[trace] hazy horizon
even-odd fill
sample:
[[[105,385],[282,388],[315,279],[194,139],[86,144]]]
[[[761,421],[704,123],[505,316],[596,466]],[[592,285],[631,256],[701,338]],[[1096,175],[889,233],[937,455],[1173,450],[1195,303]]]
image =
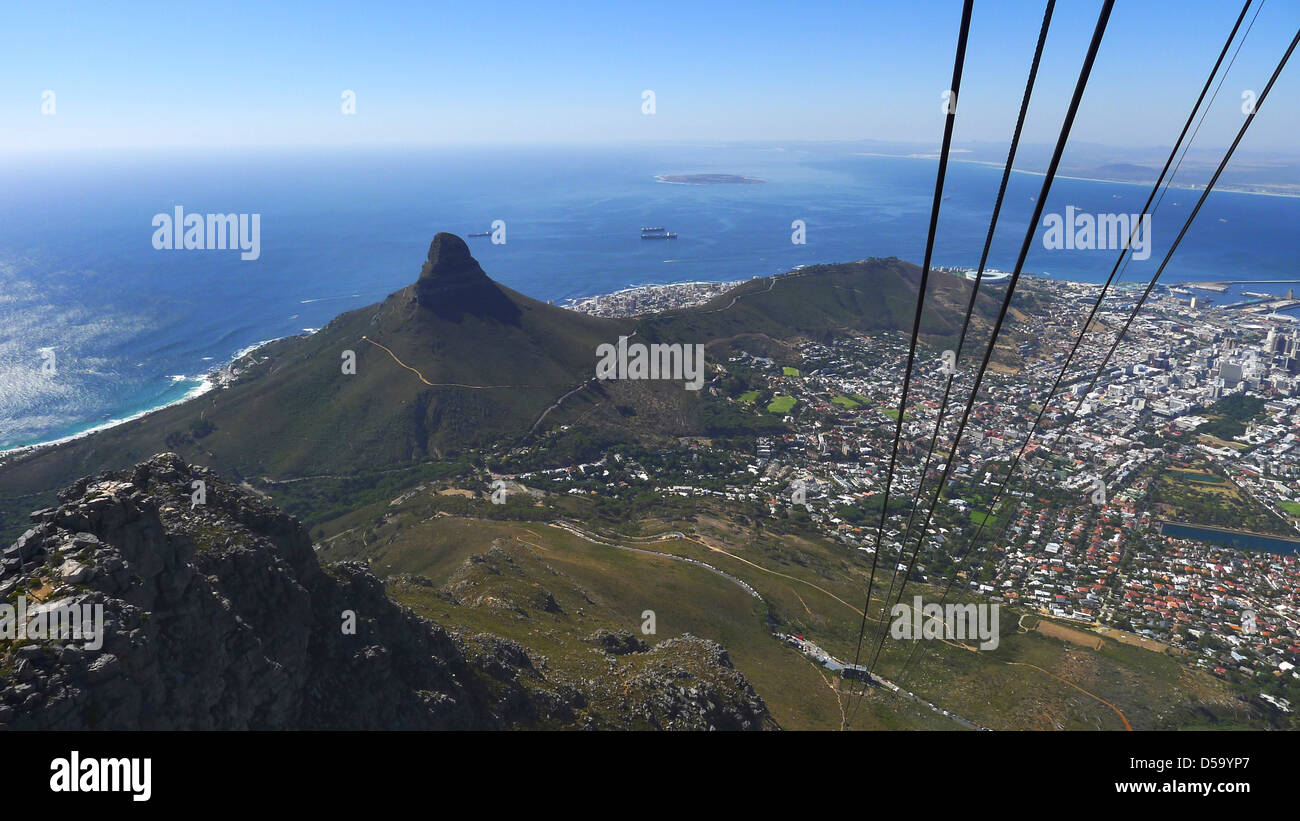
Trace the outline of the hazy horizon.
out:
[[[201,149],[713,142],[874,140],[935,144],[943,130],[942,93],[948,87],[961,4],[953,0],[896,7],[817,2],[794,10],[772,5],[658,3],[651,15],[631,7],[501,5],[481,10],[392,2],[371,4],[364,13],[288,3],[267,10],[240,3],[181,19],[159,4],[142,4],[129,12],[94,6],[61,15],[62,4],[13,9],[4,42],[11,68],[0,82],[9,127],[0,136],[0,152],[25,154],[75,149]],[[1240,9],[1236,4],[1186,3],[1177,15],[1136,3],[1116,7],[1073,133],[1073,141],[1128,149],[1171,144]],[[976,7],[953,145],[1008,141],[1041,20],[1040,5]],[[1265,3],[1198,137],[1197,147],[1226,146],[1242,119],[1243,93],[1258,93],[1300,19],[1300,6]],[[1053,142],[1099,8],[1092,2],[1061,2],[1057,8],[1025,130],[1025,144]],[[1294,153],[1297,112],[1276,101],[1258,117],[1240,151]],[[1300,82],[1284,72],[1273,95],[1280,101],[1295,98]],[[643,113],[645,91],[654,91],[654,114]],[[345,92],[353,92],[354,114],[344,114]]]

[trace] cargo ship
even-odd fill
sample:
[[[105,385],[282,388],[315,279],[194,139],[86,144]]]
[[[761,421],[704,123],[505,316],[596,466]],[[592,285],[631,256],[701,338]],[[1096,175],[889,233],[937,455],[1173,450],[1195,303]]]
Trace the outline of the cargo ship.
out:
[[[641,239],[676,239],[678,234],[669,232],[663,227],[643,227],[641,230]]]

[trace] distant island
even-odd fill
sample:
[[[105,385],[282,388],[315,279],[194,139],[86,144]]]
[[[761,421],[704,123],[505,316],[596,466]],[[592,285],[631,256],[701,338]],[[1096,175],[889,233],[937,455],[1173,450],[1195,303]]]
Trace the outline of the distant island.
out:
[[[731,174],[688,174],[684,175],[656,175],[656,180],[663,183],[694,185],[718,185],[737,184],[744,185],[765,183],[766,181],[758,178]]]

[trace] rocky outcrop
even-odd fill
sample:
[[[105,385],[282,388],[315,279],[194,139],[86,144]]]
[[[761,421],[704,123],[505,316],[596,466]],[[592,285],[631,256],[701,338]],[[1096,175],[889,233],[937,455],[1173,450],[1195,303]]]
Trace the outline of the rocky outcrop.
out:
[[[630,653],[646,652],[650,649],[649,645],[629,632],[623,631],[599,630],[585,639],[595,644],[602,650],[613,655],[624,655]]]
[[[660,658],[640,672],[636,687],[640,704],[627,721],[603,712],[598,721],[582,715],[590,700],[579,685],[549,675],[542,661],[514,642],[482,634],[451,632],[394,603],[364,563],[319,564],[308,535],[298,522],[253,494],[171,454],[162,454],[127,471],[82,479],[60,494],[58,506],[33,513],[34,526],[0,555],[0,602],[12,605],[22,596],[28,607],[103,606],[102,647],[90,648],[86,640],[0,639],[0,729],[449,729],[651,725],[696,729],[760,726],[766,709],[717,647],[672,647],[669,640],[644,656]]]
[[[759,730],[767,715],[766,706],[741,673],[735,670],[727,653],[721,646],[709,640],[686,634],[658,643],[647,653],[640,671],[632,677],[629,690],[637,695],[632,711],[657,729]]]
[[[459,321],[466,313],[477,317],[495,319],[503,323],[518,324],[521,311],[488,276],[471,254],[465,242],[460,237],[440,231],[432,240],[427,257],[414,288],[416,303],[441,317]]]
[[[395,606],[362,564],[318,565],[308,536],[297,522],[254,496],[168,453],[124,473],[80,480],[60,496],[60,506],[32,514],[37,524],[16,543],[0,577],[0,593],[6,601],[20,595],[52,602],[104,605],[103,647],[87,651],[82,643],[28,642],[12,651],[15,662],[0,686],[0,728],[202,729],[303,728],[464,728],[501,726],[504,720],[474,689],[473,676],[448,632]],[[202,503],[194,503],[197,488],[203,487]]]

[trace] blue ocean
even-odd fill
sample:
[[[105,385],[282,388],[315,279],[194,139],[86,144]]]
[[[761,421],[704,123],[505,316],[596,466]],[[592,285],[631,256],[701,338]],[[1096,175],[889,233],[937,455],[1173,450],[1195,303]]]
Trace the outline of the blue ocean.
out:
[[[489,276],[537,299],[560,301],[642,284],[747,279],[813,263],[893,256],[921,262],[937,163],[933,159],[879,157],[832,150],[729,146],[653,147],[316,151],[208,154],[153,152],[0,159],[5,185],[0,192],[0,450],[61,438],[178,400],[203,385],[203,376],[256,343],[319,328],[338,313],[374,302],[415,280],[435,232],[487,232],[495,219],[506,222],[506,244],[467,240]],[[1300,199],[1215,191],[1161,280],[1295,280],[1300,252]],[[936,265],[976,265],[1001,170],[958,161],[950,166],[934,259]],[[179,206],[189,213],[260,213],[260,258],[245,262],[237,250],[155,250],[152,219]],[[1057,178],[1047,211],[1138,212],[1150,186]],[[1019,172],[1013,178],[989,265],[1011,269],[1043,177]],[[1109,273],[1115,252],[1046,250],[1036,239],[1024,270],[1063,279],[1100,281]],[[1154,219],[1151,259],[1129,265],[1125,282],[1149,278],[1197,198],[1194,191],[1173,189]],[[762,185],[680,185],[656,181],[657,174],[744,174],[766,180]],[[639,227],[663,226],[679,235],[674,241],[641,241]],[[790,242],[794,220],[806,223],[806,245]],[[1247,288],[1284,294],[1291,285],[1274,283]]]

